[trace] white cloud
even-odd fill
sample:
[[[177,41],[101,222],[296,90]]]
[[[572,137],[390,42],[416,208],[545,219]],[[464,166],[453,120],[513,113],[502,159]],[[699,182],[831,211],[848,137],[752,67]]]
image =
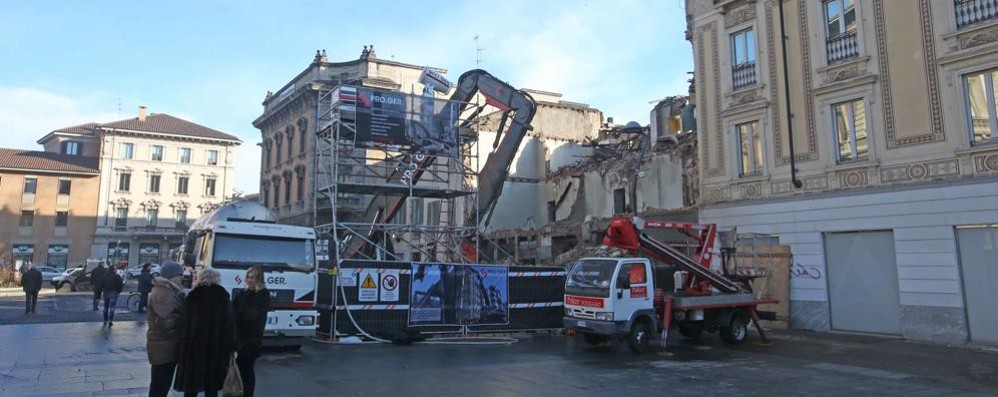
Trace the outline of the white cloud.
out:
[[[36,141],[48,133],[56,129],[91,122],[105,122],[117,119],[117,112],[99,111],[102,94],[94,93],[76,99],[39,89],[27,87],[0,87],[0,130],[4,138],[1,146],[33,150],[42,150]]]

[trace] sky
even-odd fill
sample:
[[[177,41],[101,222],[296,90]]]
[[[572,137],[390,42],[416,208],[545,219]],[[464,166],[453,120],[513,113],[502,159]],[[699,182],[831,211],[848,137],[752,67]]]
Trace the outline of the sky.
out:
[[[258,191],[260,132],[250,123],[262,113],[265,92],[276,91],[309,65],[317,49],[325,49],[331,62],[357,59],[364,45],[373,44],[379,58],[446,68],[451,81],[477,65],[514,86],[562,93],[564,100],[587,103],[620,123],[633,120],[647,125],[653,101],[667,96],[686,94],[693,62],[690,43],[684,40],[685,16],[682,0],[610,1],[508,0],[501,2],[469,1],[284,1],[278,2],[222,1],[66,1],[2,2],[0,10],[0,146],[41,150],[36,140],[52,130],[86,122],[107,122],[136,116],[137,106],[146,105],[150,112],[174,115],[239,137],[243,142],[236,153],[236,189],[247,194]]]

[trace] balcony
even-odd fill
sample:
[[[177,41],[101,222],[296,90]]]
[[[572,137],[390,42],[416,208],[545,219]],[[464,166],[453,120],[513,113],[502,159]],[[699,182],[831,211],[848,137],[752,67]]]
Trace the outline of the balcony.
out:
[[[187,227],[164,227],[142,226],[129,226],[131,227],[113,225],[115,226],[98,226],[96,234],[102,236],[129,236],[140,237],[144,236],[149,237],[176,237],[183,236],[187,231]]]
[[[998,16],[998,0],[954,0],[954,5],[957,25],[958,29],[970,25],[994,19]]]
[[[826,40],[826,49],[828,64],[832,64],[840,61],[858,56],[857,31],[849,31],[830,38]]]
[[[733,90],[736,90],[756,84],[756,65],[754,61],[733,66],[732,72]]]

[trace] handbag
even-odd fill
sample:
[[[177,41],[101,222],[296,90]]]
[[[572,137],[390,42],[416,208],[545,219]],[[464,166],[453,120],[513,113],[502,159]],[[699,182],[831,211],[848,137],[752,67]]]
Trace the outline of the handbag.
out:
[[[242,397],[244,392],[242,379],[235,361],[235,357],[230,357],[230,361],[226,377],[224,381],[222,393],[223,397]]]

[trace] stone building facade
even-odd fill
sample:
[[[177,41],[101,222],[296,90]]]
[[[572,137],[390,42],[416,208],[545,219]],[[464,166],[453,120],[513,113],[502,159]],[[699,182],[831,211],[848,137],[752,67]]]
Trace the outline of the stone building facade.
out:
[[[100,186],[94,197],[97,203],[93,243],[89,250],[89,257],[132,266],[145,262],[160,263],[179,247],[189,225],[200,216],[215,208],[233,194],[235,147],[242,143],[237,137],[166,114],[148,114],[142,106],[137,117],[108,123],[89,124],[56,130],[39,140],[47,151],[63,151],[77,147],[84,153],[99,155],[100,165]]]
[[[737,228],[739,232],[767,234],[792,247],[794,258],[790,293],[792,325],[799,328],[879,333],[943,342],[998,343],[998,315],[992,309],[998,277],[993,261],[998,221],[998,120],[993,79],[998,76],[998,13],[988,0],[861,0],[784,0],[782,17],[778,0],[687,0],[688,39],[694,44],[701,194],[701,221]],[[791,179],[791,152],[796,162],[800,188]],[[788,70],[782,66],[785,44]],[[781,41],[781,21],[788,37]]]
[[[18,268],[28,261],[36,265],[45,265],[60,269],[83,264],[90,256],[90,250],[96,225],[99,184],[98,157],[12,149],[0,149],[0,266],[13,266]]]

